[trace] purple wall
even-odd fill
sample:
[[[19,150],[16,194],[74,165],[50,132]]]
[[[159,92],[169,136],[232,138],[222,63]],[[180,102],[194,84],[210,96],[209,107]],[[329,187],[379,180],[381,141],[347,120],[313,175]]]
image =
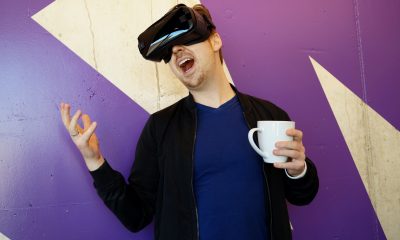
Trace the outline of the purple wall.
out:
[[[385,239],[381,228],[347,147],[307,56],[313,57],[397,128],[400,129],[400,101],[395,97],[400,85],[395,79],[400,65],[400,29],[400,3],[396,1],[321,1],[317,0],[299,1],[245,1],[208,1],[203,1],[210,9],[224,41],[224,56],[234,81],[240,90],[272,101],[286,109],[304,132],[307,151],[318,167],[321,185],[319,194],[313,203],[306,207],[290,207],[291,220],[294,226],[294,239]],[[152,226],[138,234],[129,233],[106,208],[96,194],[90,177],[78,152],[68,138],[60,119],[57,104],[63,100],[89,113],[99,124],[97,132],[100,139],[103,153],[114,167],[127,175],[132,162],[137,138],[147,118],[147,113],[36,23],[30,17],[49,4],[50,0],[0,0],[0,231],[12,239],[152,239]]]

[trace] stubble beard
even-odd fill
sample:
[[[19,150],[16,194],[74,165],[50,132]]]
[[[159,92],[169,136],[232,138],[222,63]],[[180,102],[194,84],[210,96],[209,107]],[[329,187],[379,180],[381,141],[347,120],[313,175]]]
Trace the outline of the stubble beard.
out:
[[[185,80],[186,79],[182,79],[181,81],[185,86],[189,90],[195,90],[202,86],[205,80],[205,76],[203,72],[202,72],[197,75],[198,76],[193,76],[193,78]]]

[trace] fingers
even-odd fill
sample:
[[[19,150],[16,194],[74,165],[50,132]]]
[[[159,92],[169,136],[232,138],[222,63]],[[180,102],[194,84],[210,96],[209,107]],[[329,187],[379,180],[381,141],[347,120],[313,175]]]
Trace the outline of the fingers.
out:
[[[83,131],[82,129],[76,121],[76,124],[75,129],[73,127],[71,124],[71,120],[70,112],[71,106],[68,104],[61,102],[60,107],[60,111],[62,120],[64,125],[71,135],[75,135],[75,133],[80,132],[78,133],[83,133]],[[73,128],[74,130],[72,131],[71,131]],[[79,120],[79,115],[78,118]],[[78,131],[75,131],[76,130]]]
[[[82,114],[81,110],[77,110],[71,119],[70,112],[71,106],[68,104],[61,102],[60,105],[60,111],[63,123],[66,128],[75,142],[79,139],[83,140],[85,142],[89,141],[90,138],[93,137],[93,140],[97,141],[97,138],[94,132],[97,126],[97,122],[91,122],[90,116],[86,114]],[[79,125],[78,121],[81,116],[82,116],[83,128]],[[74,138],[79,135],[83,136],[81,137],[83,138]]]
[[[86,142],[88,142],[90,138],[94,132],[97,126],[97,124],[98,123],[94,122],[89,125],[87,129],[85,129],[84,133],[82,135],[82,140]]]
[[[60,105],[60,111],[61,117],[64,125],[68,130],[68,128],[70,124],[71,117],[70,116],[70,105],[68,104],[66,104],[62,102]]]
[[[280,141],[275,144],[276,148],[281,149],[297,150],[297,151],[305,153],[305,149],[302,142],[303,135],[302,131],[295,129],[288,129],[286,132],[288,136],[292,136],[293,137],[293,141]]]
[[[295,129],[290,129],[286,131],[286,132],[288,136],[291,136],[295,139],[292,141],[283,141],[277,142],[275,145],[277,149],[273,150],[273,154],[280,156],[286,156],[294,160],[299,160],[304,161],[305,157],[305,150],[304,146],[302,142],[303,135],[302,131]]]
[[[301,142],[289,141],[280,141],[282,142],[278,142],[277,141],[276,146],[278,148],[273,150],[273,154],[279,156],[285,156],[298,160],[304,160],[305,158],[305,149],[302,143]]]
[[[305,159],[305,154],[302,152],[297,150],[281,149],[276,149],[273,151],[274,155],[281,156],[286,156],[293,159]]]
[[[288,129],[286,132],[287,135],[293,137],[293,141],[281,141],[276,143],[275,146],[278,148],[273,151],[273,155],[284,156],[289,157],[291,161],[278,163],[274,163],[274,167],[282,169],[286,169],[290,174],[295,172],[295,175],[299,174],[304,170],[305,164],[305,150],[304,146],[302,142],[303,136],[303,132],[299,130],[295,129]]]
[[[61,102],[60,105],[60,111],[62,120],[64,125],[69,132],[72,137],[76,136],[80,133],[82,133],[81,128],[77,122],[79,118],[80,114],[80,110],[78,110],[73,117],[74,121],[73,123],[70,114],[71,105]],[[78,115],[78,116],[75,115],[79,114]],[[74,118],[75,116],[75,120]]]
[[[77,135],[78,132],[79,134],[77,127],[78,123],[77,125],[78,120],[80,117],[82,113],[80,110],[77,110],[73,117],[72,118],[68,127],[69,132],[71,136],[73,136]]]
[[[294,141],[302,141],[303,137],[303,132],[301,130],[295,129],[288,129],[286,132],[286,133],[288,136],[292,136]]]
[[[293,141],[282,141],[278,142],[274,145],[278,148],[282,148],[291,149],[299,150],[300,151],[301,150],[303,146],[301,142]]]

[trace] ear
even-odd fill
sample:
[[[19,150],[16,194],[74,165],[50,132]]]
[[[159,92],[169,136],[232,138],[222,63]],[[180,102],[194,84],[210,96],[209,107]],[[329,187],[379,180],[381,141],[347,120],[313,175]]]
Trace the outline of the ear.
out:
[[[212,47],[215,52],[218,52],[222,47],[222,40],[219,34],[218,33],[218,32],[213,31],[210,36],[209,39]]]

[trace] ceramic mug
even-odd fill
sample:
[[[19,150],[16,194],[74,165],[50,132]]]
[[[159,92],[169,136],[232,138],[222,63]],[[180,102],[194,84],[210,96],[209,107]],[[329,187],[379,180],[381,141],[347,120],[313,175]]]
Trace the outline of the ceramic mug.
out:
[[[264,162],[268,163],[283,162],[287,162],[287,156],[277,156],[272,153],[275,148],[276,150],[275,143],[279,141],[293,141],[293,137],[287,135],[286,132],[288,129],[295,128],[295,121],[257,121],[257,127],[250,130],[248,134],[248,139],[252,147],[257,153],[263,157]],[[254,143],[253,135],[256,131],[258,136],[258,141],[259,147]]]

